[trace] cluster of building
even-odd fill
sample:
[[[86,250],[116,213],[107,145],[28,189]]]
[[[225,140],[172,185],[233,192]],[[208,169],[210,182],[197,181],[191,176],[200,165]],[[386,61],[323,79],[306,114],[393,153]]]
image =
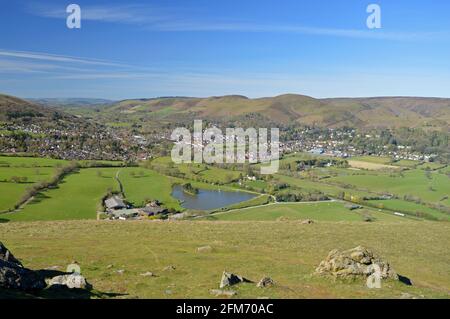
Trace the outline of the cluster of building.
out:
[[[152,216],[159,215],[163,215],[168,213],[167,209],[162,207],[158,201],[153,201],[147,204],[143,207],[135,208],[130,204],[126,204],[124,200],[118,195],[114,195],[104,200],[105,212],[109,219],[114,220],[120,220],[141,219]]]

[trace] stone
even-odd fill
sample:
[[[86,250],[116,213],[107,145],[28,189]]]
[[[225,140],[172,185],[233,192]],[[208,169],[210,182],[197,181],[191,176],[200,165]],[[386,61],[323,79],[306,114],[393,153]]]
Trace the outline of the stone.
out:
[[[121,269],[115,271],[116,273],[121,275],[124,274],[125,270]]]
[[[209,246],[198,247],[197,250],[198,253],[205,253],[212,252],[212,247],[208,245]]]
[[[217,297],[231,297],[237,294],[237,292],[232,290],[213,289],[212,289],[210,292],[211,294]]]
[[[391,266],[390,264],[374,254],[373,252],[361,246],[345,251],[333,250],[329,253],[325,260],[322,261],[316,269],[314,273],[321,275],[330,275],[337,278],[366,278],[377,272],[381,279],[388,279],[399,280],[399,276]]]
[[[23,266],[20,261],[16,259],[10,251],[6,248],[2,242],[0,242],[0,260],[13,263],[21,267],[23,267]]]
[[[142,273],[141,276],[148,277],[155,277],[155,275],[151,272],[144,272],[146,273]]]
[[[163,270],[164,271],[174,271],[176,268],[172,265],[168,265],[170,266],[166,266]]]
[[[90,290],[92,287],[86,280],[82,275],[74,273],[75,274],[62,275],[51,278],[48,282],[49,287],[50,286],[65,286],[69,288],[70,289],[83,289]]]
[[[38,272],[25,268],[19,263],[11,262],[0,259],[0,287],[7,289],[14,289],[26,291],[40,290],[45,288],[46,284],[44,279]]]
[[[313,220],[307,219],[302,221],[301,220],[301,224],[312,224],[315,222]]]
[[[264,288],[269,287],[274,285],[275,283],[272,278],[268,277],[264,277],[257,283],[257,287],[260,288]]]
[[[225,287],[231,286],[242,282],[252,282],[247,279],[241,276],[231,273],[224,271],[222,275],[222,276],[219,287],[221,289]]]

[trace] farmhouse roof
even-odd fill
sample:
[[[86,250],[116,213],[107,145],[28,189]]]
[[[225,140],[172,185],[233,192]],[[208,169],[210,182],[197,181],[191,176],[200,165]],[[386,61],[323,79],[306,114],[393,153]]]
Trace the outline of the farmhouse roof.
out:
[[[113,209],[126,207],[126,206],[122,199],[117,196],[115,196],[105,200],[105,206],[110,209]]]

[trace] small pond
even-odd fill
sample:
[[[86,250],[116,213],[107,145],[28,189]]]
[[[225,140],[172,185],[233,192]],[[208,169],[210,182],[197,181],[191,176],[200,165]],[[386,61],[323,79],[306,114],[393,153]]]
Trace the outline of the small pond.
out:
[[[172,196],[181,201],[183,207],[188,209],[203,210],[209,210],[216,209],[224,207],[249,200],[257,196],[257,195],[249,193],[236,191],[237,192],[230,191],[208,190],[200,189],[198,194],[194,195],[188,194],[183,191],[182,185],[176,185],[173,187]]]

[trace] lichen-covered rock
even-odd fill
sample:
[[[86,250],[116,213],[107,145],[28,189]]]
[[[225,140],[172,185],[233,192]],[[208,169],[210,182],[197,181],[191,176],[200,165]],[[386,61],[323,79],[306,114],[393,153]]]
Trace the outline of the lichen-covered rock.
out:
[[[46,287],[45,281],[37,272],[33,271],[15,263],[2,260],[0,260],[0,288],[21,290],[25,291],[38,290],[42,289]]]
[[[48,281],[48,286],[52,286],[56,285],[65,286],[71,289],[86,289],[88,290],[92,288],[92,287],[86,280],[83,276],[79,274],[73,273],[74,274],[62,275],[54,277]]]
[[[361,246],[357,247],[346,251],[333,250],[329,253],[325,260],[322,261],[316,269],[314,273],[321,275],[330,275],[337,278],[350,278],[367,277],[378,271],[381,279],[387,279],[400,280],[397,274],[390,264],[377,256],[371,251]]]
[[[23,267],[23,266],[20,261],[16,259],[10,251],[4,246],[2,242],[0,242],[0,260],[13,263],[21,267]]]

